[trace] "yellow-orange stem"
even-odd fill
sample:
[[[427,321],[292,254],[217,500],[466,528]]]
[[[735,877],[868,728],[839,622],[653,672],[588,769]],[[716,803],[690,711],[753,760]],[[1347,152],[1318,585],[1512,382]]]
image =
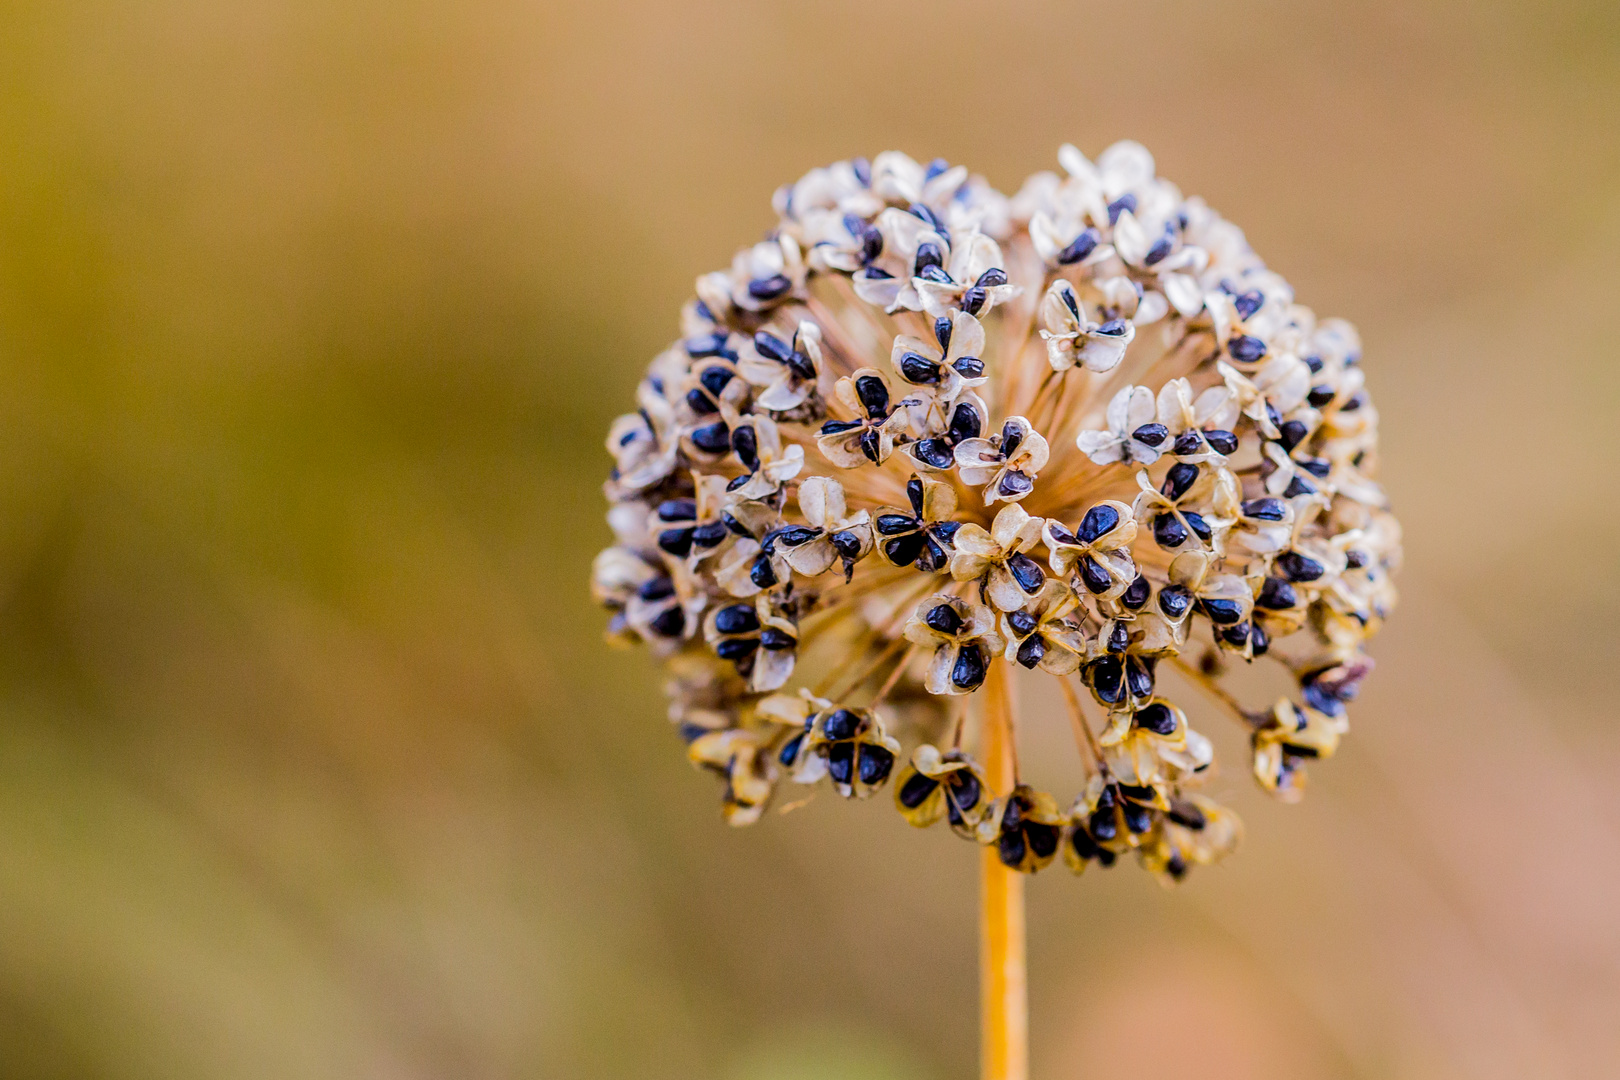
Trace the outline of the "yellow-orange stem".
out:
[[[980,980],[981,984],[981,1080],[1028,1080],[1028,1019],[1023,875],[1002,865],[995,844],[982,849]],[[1015,783],[1014,725],[1017,707],[1007,663],[999,658],[991,664],[986,680],[980,756],[991,789],[999,796],[1011,791]]]

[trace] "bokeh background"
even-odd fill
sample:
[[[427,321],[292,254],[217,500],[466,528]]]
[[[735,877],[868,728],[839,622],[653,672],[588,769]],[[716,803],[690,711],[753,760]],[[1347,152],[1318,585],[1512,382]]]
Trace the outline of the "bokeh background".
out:
[[[1609,0],[1509,3],[1013,3],[304,0],[0,2],[0,1076],[8,1078],[540,1078],[544,1080],[965,1080],[975,1072],[975,858],[947,835],[914,833],[883,807],[824,800],[741,833],[720,824],[714,785],[685,764],[645,658],[608,652],[586,592],[587,561],[601,543],[602,436],[692,284],[769,225],[771,190],[816,164],[891,147],[968,163],[1009,191],[1069,140],[1091,153],[1127,135],[1154,148],[1163,172],[1227,213],[1319,312],[1357,321],[1384,424],[1386,480],[1408,532],[1403,608],[1381,638],[1354,734],[1299,808],[1272,807],[1231,764],[1221,782],[1250,825],[1244,853],[1169,893],[1138,872],[1040,876],[1030,887],[1035,1075],[1044,1078],[1572,1078],[1620,1076],[1620,367],[1620,9]]]

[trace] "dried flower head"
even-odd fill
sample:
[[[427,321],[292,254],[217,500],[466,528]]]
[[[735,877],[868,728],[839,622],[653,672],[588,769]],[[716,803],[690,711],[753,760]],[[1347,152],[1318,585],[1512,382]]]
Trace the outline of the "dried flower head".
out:
[[[629,412],[609,430],[612,545],[594,563],[594,594],[611,612],[610,639],[644,642],[670,664],[671,714],[695,764],[723,778],[725,814],[736,825],[756,821],[780,785],[829,783],[843,797],[865,797],[892,781],[900,813],[917,827],[947,820],[958,835],[994,847],[1007,867],[1034,872],[1059,856],[1076,872],[1131,854],[1167,882],[1224,855],[1242,835],[1236,816],[1194,790],[1212,771],[1212,744],[1193,726],[1217,710],[1246,725],[1258,784],[1285,800],[1301,796],[1308,762],[1330,756],[1347,729],[1346,708],[1372,665],[1362,648],[1394,605],[1401,532],[1377,483],[1377,417],[1359,365],[1360,343],[1348,323],[1317,319],[1254,254],[1237,228],[1160,177],[1144,147],[1122,141],[1091,162],[1072,146],[1010,199],[964,169],[892,152],[814,170],[776,194],[777,228],[722,270],[700,277],[678,341],[653,361]],[[984,719],[969,703],[997,664],[1059,679],[1078,746],[1075,788],[1061,799],[1021,782],[997,792],[975,759]],[[1233,659],[1282,665],[1300,690],[1264,711],[1242,707],[1221,680]],[[1159,676],[1168,668],[1201,696],[1177,702]]]

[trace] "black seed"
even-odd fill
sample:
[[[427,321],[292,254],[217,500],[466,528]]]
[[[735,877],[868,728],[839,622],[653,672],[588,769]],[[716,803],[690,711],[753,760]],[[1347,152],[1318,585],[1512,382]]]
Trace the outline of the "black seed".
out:
[[[917,558],[915,564],[919,569],[930,572],[939,572],[945,569],[949,560],[949,556],[935,540],[927,534],[923,534],[925,541],[922,551]]]
[[[881,463],[882,451],[882,445],[881,436],[876,429],[868,429],[862,433],[859,439],[859,445],[863,455],[875,464]]]
[[[998,841],[998,853],[1002,863],[1010,868],[1017,869],[1023,862],[1026,852],[1026,845],[1022,831],[1003,831]]]
[[[862,544],[859,536],[853,532],[845,530],[834,534],[830,538],[835,550],[842,559],[853,560],[860,557]]]
[[[786,293],[792,286],[790,279],[783,275],[777,274],[769,277],[750,281],[747,288],[749,295],[754,299],[763,301],[777,298]]]
[[[948,635],[955,635],[961,630],[964,624],[960,615],[953,607],[947,604],[940,604],[931,609],[925,617],[925,623],[931,628],[940,633]]]
[[[1359,409],[1365,404],[1366,399],[1364,394],[1358,392],[1344,403],[1339,410],[1343,412],[1351,412]]]
[[[902,566],[916,563],[923,554],[927,539],[924,534],[917,532],[887,541],[884,545],[885,556],[895,565]]]
[[[1072,545],[1079,542],[1076,536],[1060,523],[1055,520],[1049,520],[1047,527],[1053,540],[1058,543]]]
[[[1163,260],[1171,253],[1174,243],[1174,238],[1167,231],[1149,250],[1144,257],[1144,265],[1152,266]]]
[[[1148,661],[1132,656],[1127,656],[1124,665],[1126,687],[1132,696],[1140,698],[1150,696],[1154,688],[1154,675]]]
[[[1026,435],[1023,429],[1009,420],[1002,427],[1000,452],[1004,458],[1011,458]]]
[[[1015,654],[1018,662],[1027,669],[1034,670],[1045,656],[1046,648],[1043,640],[1038,636],[1030,636],[1020,645]]]
[[[942,352],[948,350],[953,327],[952,320],[948,318],[942,317],[936,319],[934,325],[935,336]]]
[[[1293,551],[1286,551],[1277,556],[1276,565],[1292,582],[1308,582],[1317,580],[1325,574],[1325,567],[1319,562]]]
[[[962,310],[970,314],[977,315],[987,298],[985,288],[975,285],[964,292],[961,302]]]
[[[1177,730],[1177,720],[1172,710],[1163,703],[1155,702],[1147,705],[1134,714],[1135,725],[1161,736],[1170,736]]]
[[[801,379],[815,379],[817,372],[816,368],[804,352],[794,351],[787,362],[789,368]]]
[[[723,420],[693,430],[691,436],[692,442],[700,449],[711,454],[725,454],[730,448],[730,430]]]
[[[806,526],[799,526],[795,525],[785,527],[777,531],[776,536],[778,542],[789,547],[799,547],[813,540],[822,535],[822,530]]]
[[[1193,463],[1178,462],[1169,469],[1161,490],[1164,495],[1173,500],[1178,500],[1183,497],[1196,481],[1200,473],[1199,467]]]
[[[1132,611],[1141,609],[1147,602],[1151,594],[1151,584],[1144,575],[1138,574],[1127,588],[1120,598],[1123,605]]]
[[[1029,846],[1038,858],[1046,859],[1056,852],[1060,837],[1060,831],[1057,827],[1041,823],[1029,823],[1023,828]]]
[[[1097,333],[1109,336],[1120,336],[1126,333],[1128,323],[1124,319],[1114,318],[1106,321],[1098,327]]]
[[[956,521],[939,521],[928,527],[931,535],[945,544],[953,544],[955,536],[963,523]]]
[[[750,473],[756,472],[760,464],[757,449],[757,433],[751,425],[737,428],[732,434],[732,447],[739,460]]]
[[[1153,527],[1155,540],[1162,548],[1171,549],[1181,546],[1189,538],[1189,532],[1173,514],[1161,513],[1155,518]]]
[[[877,530],[880,535],[891,536],[913,531],[919,527],[919,522],[914,518],[899,514],[879,514],[876,523]]]
[[[862,784],[873,786],[880,785],[886,781],[892,769],[895,760],[893,754],[883,746],[865,745],[860,750],[858,772]]]
[[[1214,623],[1220,625],[1234,624],[1243,618],[1243,607],[1237,600],[1202,598],[1198,602],[1199,610]]]
[[[723,333],[711,333],[690,338],[684,343],[684,347],[691,358],[697,359],[721,355],[726,353],[727,335]]]
[[[1189,869],[1187,862],[1181,853],[1177,851],[1172,853],[1165,865],[1165,869],[1172,879],[1178,881],[1184,878]]]
[[[984,680],[986,675],[986,665],[984,656],[979,646],[972,645],[961,649],[951,672],[951,682],[958,688],[964,690],[976,689]]]
[[[716,655],[725,660],[736,662],[751,656],[759,647],[759,641],[755,638],[734,638],[717,642],[714,647]]]
[[[1036,617],[1029,612],[1020,610],[1011,613],[1007,616],[1009,625],[1021,636],[1031,633],[1038,624]]]
[[[1083,260],[1095,249],[1100,241],[1100,234],[1095,228],[1086,228],[1074,240],[1058,253],[1057,260],[1061,265],[1068,265]]]
[[[1189,430],[1178,436],[1172,447],[1173,453],[1179,456],[1188,456],[1201,451],[1204,441],[1201,433],[1196,430]]]
[[[1193,512],[1184,512],[1182,516],[1189,528],[1203,541],[1208,542],[1212,539],[1212,531],[1201,515]]]
[[[723,521],[717,520],[696,527],[692,533],[692,541],[696,546],[707,549],[715,547],[724,540],[728,533],[728,529]]]
[[[1113,580],[1108,571],[1089,555],[1083,555],[1079,561],[1078,567],[1082,581],[1088,590],[1094,594],[1101,594],[1107,591],[1113,584]]]
[[[1284,610],[1292,608],[1297,605],[1297,597],[1294,589],[1287,581],[1278,577],[1266,577],[1256,601],[1257,606],[1272,610]]]
[[[1015,581],[1024,592],[1032,595],[1039,591],[1045,580],[1044,573],[1039,565],[1027,555],[1019,553],[1008,558],[1006,565]]]
[[[660,519],[667,522],[693,520],[696,514],[696,504],[694,500],[688,499],[673,499],[661,502],[656,513]]]
[[[1224,455],[1229,455],[1236,452],[1238,445],[1238,439],[1232,432],[1220,429],[1213,429],[1204,431],[1204,438],[1214,450]]]
[[[929,265],[918,272],[917,276],[929,281],[941,284],[952,284],[951,280],[947,272],[939,266]]]
[[[856,379],[856,390],[863,407],[872,419],[881,419],[888,416],[890,395],[888,388],[880,377],[868,375]]]
[[[750,604],[737,604],[721,608],[715,615],[715,628],[719,633],[728,634],[748,633],[759,629],[759,624],[755,609]]]
[[[778,753],[778,761],[784,766],[792,767],[804,742],[805,734],[802,732],[795,735],[786,742]]]
[[[657,577],[644,582],[637,590],[638,597],[647,601],[657,600],[666,598],[674,594],[675,590],[673,581],[667,577]]]
[[[1137,208],[1137,201],[1135,195],[1131,193],[1126,193],[1108,205],[1107,210],[1110,225],[1116,224],[1120,214],[1126,211],[1134,212]]]
[[[1265,342],[1255,336],[1239,334],[1232,337],[1227,344],[1228,350],[1232,358],[1240,362],[1250,363],[1258,360],[1266,354],[1267,348]]]
[[[1264,301],[1263,294],[1256,290],[1252,290],[1235,297],[1234,304],[1240,319],[1246,320],[1251,316],[1261,307]]]
[[[981,791],[978,779],[970,769],[962,769],[951,772],[947,781],[954,803],[965,810],[970,810],[977,805],[981,797]]]
[[[1150,447],[1158,447],[1168,438],[1168,430],[1166,426],[1158,423],[1148,423],[1140,426],[1132,432],[1132,438]]]
[[[917,809],[939,786],[940,782],[921,773],[913,773],[901,787],[898,794],[898,801],[908,809]]]
[[[1161,612],[1171,619],[1178,619],[1185,614],[1192,602],[1191,594],[1184,587],[1177,585],[1170,585],[1161,590],[1158,603]]]
[[[1323,370],[1324,364],[1322,360],[1319,356],[1309,356],[1304,359],[1312,374],[1318,374]]]
[[[1253,623],[1251,631],[1250,640],[1252,653],[1256,656],[1264,655],[1268,651],[1270,642],[1269,636],[1263,627],[1258,623]]]
[[[1078,856],[1083,860],[1089,860],[1097,858],[1102,851],[1084,828],[1077,827],[1072,832],[1070,838],[1071,845]]]
[[[820,435],[830,435],[843,433],[861,427],[861,423],[857,421],[826,421],[819,430]]]
[[[1026,494],[1033,488],[1033,480],[1021,472],[1014,470],[1004,474],[998,486],[999,493],[1005,497],[1011,497]]]
[[[954,454],[949,444],[943,439],[935,437],[922,440],[910,446],[912,456],[927,466],[937,469],[948,469],[954,464]]]
[[[1180,799],[1171,801],[1170,809],[1167,816],[1173,821],[1187,828],[1197,831],[1207,827],[1207,818],[1203,811],[1194,803]]]
[[[1367,556],[1359,550],[1353,549],[1346,551],[1347,567],[1351,569],[1356,569],[1365,566],[1367,562]]]
[[[1310,432],[1304,421],[1292,420],[1279,425],[1279,442],[1285,452],[1291,452]]]
[[[760,642],[765,649],[773,651],[781,651],[793,649],[797,644],[796,637],[778,628],[768,627],[761,634]]]
[[[881,268],[876,266],[867,266],[860,273],[865,275],[867,279],[878,280],[888,280],[893,278],[893,275]]]
[[[976,357],[961,357],[952,364],[953,369],[964,379],[976,379],[982,377],[985,371],[985,366],[982,360]]]
[[[686,622],[684,610],[678,605],[673,605],[650,621],[650,627],[657,634],[664,637],[677,637],[684,632]]]
[[[1092,813],[1089,819],[1089,832],[1095,837],[1100,840],[1106,841],[1114,839],[1117,835],[1117,823],[1112,807],[1106,810],[1100,808]]]
[[[698,415],[707,415],[717,412],[718,408],[700,388],[694,388],[686,394],[685,399],[690,409]]]
[[[988,268],[976,280],[975,285],[986,288],[990,288],[1002,286],[1008,284],[1008,277],[1004,270],[997,268]]]
[[[943,258],[941,250],[938,245],[930,241],[926,241],[918,246],[914,264],[914,276],[922,276],[924,270],[930,267],[943,267]]]
[[[914,476],[906,483],[906,491],[908,499],[917,517],[921,518],[923,511],[923,504],[924,488],[920,479]]]
[[[1272,498],[1261,498],[1242,502],[1241,511],[1245,517],[1276,522],[1284,520],[1287,515],[1287,504],[1280,499]]]
[[[692,547],[694,528],[686,528],[670,529],[660,532],[657,541],[658,546],[666,552],[679,558],[684,558],[689,554]]]
[[[1310,390],[1306,400],[1312,407],[1320,408],[1331,402],[1336,395],[1336,391],[1332,387],[1323,385],[1314,387]]]
[[[868,224],[863,224],[858,234],[862,242],[862,260],[869,263],[879,257],[882,253],[884,244],[882,234],[880,230]]]
[[[1314,493],[1316,490],[1315,485],[1296,474],[1291,480],[1284,492],[1284,498],[1293,498]]]
[[[1087,670],[1094,691],[1101,700],[1109,704],[1115,704],[1123,699],[1124,689],[1124,670],[1120,658],[1113,656],[1105,656],[1093,662]]]
[[[752,532],[729,512],[723,511],[720,519],[726,529],[739,537],[752,537]]]
[[[933,384],[939,381],[941,370],[939,365],[913,352],[907,352],[902,356],[900,367],[902,375],[910,382],[921,384]]]
[[[1152,814],[1149,809],[1127,801],[1123,808],[1124,817],[1127,828],[1134,834],[1141,834],[1146,832],[1152,827]]]
[[[761,553],[755,559],[750,571],[750,579],[758,588],[767,589],[777,584],[778,579],[768,555]]]
[[[1075,535],[1081,543],[1092,544],[1111,531],[1119,524],[1120,515],[1114,507],[1102,503],[1090,508],[1082,520]]]
[[[1106,644],[1108,651],[1116,653],[1123,653],[1129,648],[1130,640],[1130,634],[1127,624],[1123,621],[1115,621],[1112,626]]]
[[[1298,464],[1317,479],[1326,479],[1331,471],[1331,463],[1325,459],[1315,458],[1309,458],[1298,461]],[[1354,464],[1359,465],[1359,461]]]
[[[827,739],[834,741],[841,741],[853,738],[857,733],[860,726],[860,717],[851,710],[841,708],[832,712],[824,722],[823,730]]]
[[[829,776],[836,784],[847,785],[853,780],[856,749],[853,743],[846,742],[832,745],[827,752],[827,763]]]

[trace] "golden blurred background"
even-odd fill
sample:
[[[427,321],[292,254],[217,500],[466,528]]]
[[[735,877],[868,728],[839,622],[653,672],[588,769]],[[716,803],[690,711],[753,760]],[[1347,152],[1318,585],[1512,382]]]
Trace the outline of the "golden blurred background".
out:
[[[603,544],[601,435],[674,323],[693,280],[771,224],[770,193],[815,164],[892,147],[967,163],[1008,191],[1072,140],[1092,155],[1121,136],[1146,142],[1166,174],[1228,214],[1317,311],[1357,322],[1384,422],[1386,481],[1408,532],[1402,608],[1381,638],[1353,737],[1297,809],[1271,806],[1232,764],[1219,783],[1250,825],[1243,853],[1170,893],[1130,867],[1078,881],[1055,869],[1031,884],[1034,1073],[1041,1078],[1592,1078],[1620,1076],[1620,442],[1615,320],[1620,303],[1620,9],[1610,0],[1464,4],[711,2],[61,0],[0,4],[0,1058],[0,1078],[965,1080],[975,1072],[975,854],[942,832],[912,833],[888,808],[826,800],[742,832],[720,823],[715,785],[686,765],[646,658],[608,652],[586,588],[589,557]]]

